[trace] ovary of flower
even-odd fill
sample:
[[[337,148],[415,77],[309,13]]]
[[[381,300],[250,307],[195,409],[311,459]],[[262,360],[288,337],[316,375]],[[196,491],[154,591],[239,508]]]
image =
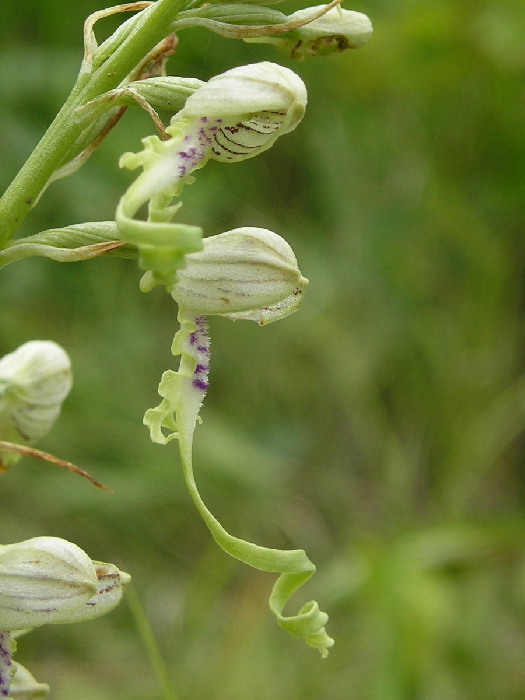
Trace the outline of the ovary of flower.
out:
[[[62,404],[71,389],[72,381],[69,357],[63,349],[52,341],[29,341],[16,350],[0,359],[0,440],[27,445],[40,439],[50,430],[60,412]],[[18,455],[4,452],[0,457],[0,469],[9,467],[19,459]]]
[[[238,161],[253,157],[270,148],[279,136],[293,130],[301,120],[305,110],[307,95],[303,81],[291,70],[268,61],[234,68],[211,79],[189,97],[184,107],[173,119],[166,131],[172,138],[164,142],[154,136],[143,139],[144,150],[137,154],[123,154],[120,165],[132,169],[142,165],[144,171],[131,186],[122,199],[117,218],[132,217],[142,205],[156,195],[162,194],[168,202],[179,193],[183,185],[190,180],[191,173],[205,164],[209,158],[229,162]],[[176,211],[171,207],[170,216]]]
[[[92,619],[104,614],[116,606],[122,597],[124,585],[129,581],[129,576],[112,565],[92,561],[84,551],[74,544],[55,537],[37,537],[20,543],[0,546],[0,630],[16,630],[34,627],[49,623],[67,623]]]

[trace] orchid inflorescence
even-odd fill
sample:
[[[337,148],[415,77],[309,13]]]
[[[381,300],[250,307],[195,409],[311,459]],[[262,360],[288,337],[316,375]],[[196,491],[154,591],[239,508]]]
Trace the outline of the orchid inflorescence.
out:
[[[164,445],[177,438],[185,481],[194,504],[217,543],[225,552],[257,569],[278,574],[268,603],[281,627],[326,655],[333,642],[324,630],[328,617],[313,600],[292,616],[283,614],[290,597],[317,570],[303,550],[280,550],[263,547],[230,535],[204,504],[194,480],[192,455],[194,434],[210,377],[210,346],[206,317],[214,314],[232,320],[254,320],[261,326],[284,318],[299,308],[308,281],[301,273],[291,246],[279,235],[266,229],[246,226],[205,238],[200,227],[186,224],[178,219],[182,190],[209,161],[238,162],[259,155],[298,126],[305,113],[308,92],[301,78],[290,69],[268,61],[233,68],[204,82],[195,78],[167,76],[164,60],[174,52],[178,39],[173,33],[199,25],[226,37],[271,44],[292,58],[302,59],[362,46],[370,37],[373,29],[366,14],[340,9],[339,1],[297,11],[289,16],[259,4],[199,4],[193,0],[161,0],[123,4],[95,13],[85,22],[85,51],[79,77],[68,101],[11,187],[0,200],[0,267],[35,254],[68,263],[105,254],[137,258],[143,274],[139,287],[146,292],[161,284],[177,303],[179,327],[172,342],[172,355],[181,357],[178,369],[164,372],[158,389],[162,401],[143,416],[153,442]],[[93,561],[75,545],[58,538],[38,537],[17,544],[0,546],[0,696],[40,697],[47,689],[11,660],[16,630],[45,624],[81,621],[105,613],[119,602],[128,577],[113,566]],[[131,105],[141,106],[151,117],[158,133],[144,138],[142,151],[122,155],[120,167],[142,170],[118,202],[114,221],[87,222],[11,240],[14,230],[52,181],[70,175],[82,165]],[[0,360],[0,472],[28,454],[73,470],[102,486],[79,468],[31,446],[50,430],[71,387],[71,369],[67,353],[52,341],[30,341]],[[136,12],[99,46],[93,31],[98,19],[127,10]],[[174,115],[166,128],[157,111],[169,109]],[[146,206],[147,217],[138,216]]]
[[[210,352],[206,320],[206,315],[219,315],[234,319],[252,319],[263,325],[287,316],[299,307],[307,280],[301,275],[292,249],[279,235],[265,229],[249,228],[236,229],[201,241],[198,230],[192,228],[190,240],[187,228],[170,221],[180,207],[171,203],[195,170],[201,167],[211,158],[224,162],[234,162],[250,158],[270,147],[279,136],[295,129],[304,114],[306,103],[306,89],[301,79],[290,70],[267,62],[232,69],[212,79],[192,95],[167,129],[173,138],[166,142],[152,136],[144,140],[144,152],[122,156],[121,165],[129,167],[143,166],[143,171],[123,196],[117,211],[117,223],[122,240],[135,243],[141,252],[140,264],[148,269],[141,286],[146,290],[157,284],[165,284],[178,305],[180,329],[175,336],[171,352],[181,356],[179,371],[165,371],[159,387],[162,402],[158,407],[147,411],[144,419],[154,442],[164,444],[177,437],[187,487],[198,510],[216,541],[227,553],[256,568],[280,574],[270,597],[270,606],[281,626],[296,637],[302,637],[325,656],[333,641],[323,629],[328,617],[315,602],[307,603],[295,617],[284,616],[283,611],[290,595],[314,573],[315,567],[302,550],[282,551],[259,546],[230,535],[210,512],[200,497],[193,475],[192,456],[193,435],[208,382]],[[142,222],[131,217],[148,199],[150,204],[148,221]],[[165,436],[163,427],[172,431]]]

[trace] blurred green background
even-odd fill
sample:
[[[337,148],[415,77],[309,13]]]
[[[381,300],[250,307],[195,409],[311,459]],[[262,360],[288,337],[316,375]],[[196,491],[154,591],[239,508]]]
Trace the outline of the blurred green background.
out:
[[[308,85],[309,107],[300,127],[259,158],[235,165],[211,163],[184,194],[183,220],[201,225],[208,236],[241,225],[263,225],[287,237],[310,284],[300,313],[268,327],[212,319],[212,382],[196,435],[196,473],[205,501],[230,532],[268,546],[304,548],[319,570],[293,601],[293,610],[313,597],[330,613],[329,632],[337,641],[327,660],[278,629],[266,606],[274,578],[229,559],[213,543],[183,487],[176,446],[152,446],[141,420],[145,410],[158,402],[156,387],[163,369],[177,366],[168,349],[177,324],[175,303],[158,289],[144,296],[138,289],[139,272],[134,261],[105,259],[73,265],[32,258],[9,266],[0,272],[0,355],[31,339],[54,339],[71,354],[76,383],[58,424],[40,446],[80,465],[115,490],[112,496],[61,470],[25,459],[2,477],[2,543],[47,534],[72,539],[96,559],[114,562],[130,573],[179,700],[516,700],[525,698],[525,537],[523,455],[525,417],[524,297],[525,223],[525,4],[520,0],[370,0],[346,7],[367,12],[375,25],[374,39],[361,50],[299,63],[277,56],[270,47],[243,44],[194,29],[181,33],[179,49],[167,66],[170,73],[204,79],[241,63],[270,59],[294,68]],[[81,61],[83,18],[102,7],[99,0],[3,0],[0,12],[0,186],[8,184],[67,95]],[[156,700],[162,693],[126,600],[113,614],[83,625],[39,628],[19,644],[18,659],[52,687],[53,700]],[[116,167],[121,152],[140,149],[140,139],[152,131],[145,113],[131,109],[80,173],[53,185],[21,229],[25,235],[72,222],[113,218],[116,202],[132,177]],[[116,25],[109,20],[98,29],[101,37]],[[288,12],[300,6],[286,3],[278,8]]]

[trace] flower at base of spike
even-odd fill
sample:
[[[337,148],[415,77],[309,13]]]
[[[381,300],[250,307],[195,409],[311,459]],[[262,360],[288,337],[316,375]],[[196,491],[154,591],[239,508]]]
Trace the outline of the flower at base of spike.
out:
[[[193,172],[203,167],[210,158],[224,162],[236,162],[253,157],[271,147],[278,137],[293,130],[301,120],[306,107],[306,89],[302,80],[291,70],[267,61],[235,68],[213,78],[195,91],[187,100],[184,107],[172,120],[166,132],[172,137],[166,142],[153,135],[143,140],[144,148],[139,154],[123,154],[120,165],[131,169],[142,167],[143,171],[120,200],[116,216],[120,238],[139,247],[141,268],[154,272],[150,279],[141,285],[144,292],[156,284],[174,285],[177,270],[184,268],[184,256],[202,249],[202,232],[200,228],[172,222],[181,204],[172,205],[173,198],[179,195],[184,185],[193,182]],[[138,210],[148,201],[148,221],[135,219]]]
[[[113,565],[92,561],[84,551],[74,544],[55,537],[37,537],[20,543],[0,546],[0,630],[17,630],[35,627],[49,623],[63,623],[78,622],[96,618],[108,612],[121,601],[124,586],[129,580],[129,575],[120,571]]]
[[[0,359],[0,440],[25,445],[31,444],[45,436],[53,425],[60,412],[62,404],[71,389],[72,381],[69,357],[62,348],[52,341],[31,341],[21,346],[16,350]],[[0,472],[18,462],[19,455],[3,451],[0,455]]]
[[[258,37],[244,39],[248,43],[271,43],[284,53],[295,59],[302,59],[322,55],[327,55],[361,47],[369,41],[373,33],[373,26],[368,16],[360,12],[345,10],[338,5],[329,10],[319,18],[290,31],[281,36]],[[323,5],[301,9],[288,16],[288,23],[301,22],[322,9]]]

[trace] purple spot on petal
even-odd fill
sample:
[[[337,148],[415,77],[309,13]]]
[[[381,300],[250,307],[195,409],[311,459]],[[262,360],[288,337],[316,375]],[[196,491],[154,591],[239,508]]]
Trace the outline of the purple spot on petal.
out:
[[[194,379],[192,383],[193,387],[201,391],[206,391],[208,387],[208,382],[198,379]]]

